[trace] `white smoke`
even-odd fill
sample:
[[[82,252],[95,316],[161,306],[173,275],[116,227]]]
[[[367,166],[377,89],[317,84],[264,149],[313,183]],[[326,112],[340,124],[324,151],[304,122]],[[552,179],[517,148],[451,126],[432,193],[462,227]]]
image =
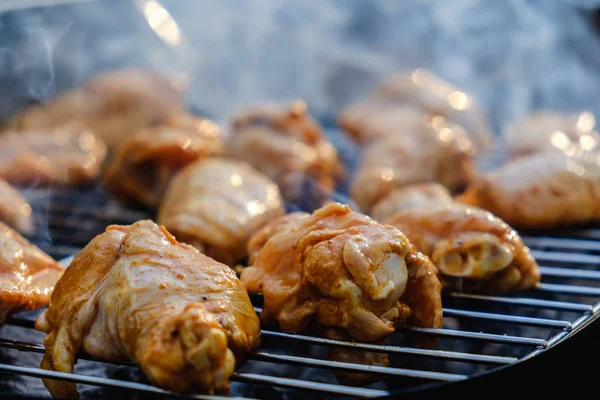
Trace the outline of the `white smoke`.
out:
[[[2,95],[28,96],[37,100],[78,84],[100,70],[130,65],[150,67],[169,72],[187,72],[192,82],[190,101],[195,109],[220,120],[247,104],[262,101],[283,101],[298,97],[305,98],[316,115],[331,122],[341,107],[362,95],[387,75],[406,68],[425,67],[471,92],[485,107],[496,131],[509,121],[530,110],[542,107],[565,109],[586,108],[600,113],[600,104],[595,100],[600,87],[600,39],[588,17],[600,3],[592,0],[535,2],[526,0],[486,1],[482,0],[375,2],[367,0],[294,2],[275,0],[261,2],[241,0],[203,1],[164,0],[151,2],[164,7],[174,20],[185,47],[172,45],[154,31],[142,11],[147,0],[101,1],[12,12],[13,25],[0,24],[0,37],[8,30],[22,25],[20,40],[9,43],[0,39],[0,85],[12,84]]]

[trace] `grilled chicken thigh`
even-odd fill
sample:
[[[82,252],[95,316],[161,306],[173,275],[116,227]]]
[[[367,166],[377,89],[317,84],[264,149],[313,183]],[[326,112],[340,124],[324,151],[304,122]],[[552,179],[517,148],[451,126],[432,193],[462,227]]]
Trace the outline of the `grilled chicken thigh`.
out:
[[[170,181],[176,172],[185,166],[199,159],[219,155],[223,152],[224,143],[221,131],[218,126],[210,120],[183,114],[171,117],[164,125],[144,129],[133,135],[124,139],[117,149],[116,155],[108,166],[104,175],[105,183],[110,190],[121,197],[151,208],[157,207]]]
[[[569,156],[559,152],[550,152],[530,155],[511,162],[491,172],[474,182],[466,192],[455,198],[462,203],[484,208],[517,229],[545,229],[588,222],[600,219],[600,159],[597,153],[581,153]]]
[[[437,183],[426,183],[424,184],[416,184],[406,186],[392,190],[389,194],[376,203],[372,210],[371,215],[374,219],[382,223],[397,213],[415,209],[427,210],[432,211],[450,206],[453,202],[453,198],[445,187]]]
[[[280,188],[286,201],[297,203],[304,197],[307,190],[316,191],[317,202],[320,203],[330,198],[338,180],[344,176],[345,170],[338,156],[337,151],[325,138],[320,126],[309,114],[305,102],[297,101],[286,107],[270,104],[248,110],[235,116],[233,120],[233,131],[228,143],[227,154],[234,158],[246,161],[276,182]]]
[[[267,326],[278,325],[284,332],[296,332],[311,329],[311,325],[337,329],[360,341],[377,341],[394,331],[396,327],[407,324],[426,327],[442,327],[441,286],[434,267],[428,258],[417,252],[402,233],[393,227],[380,224],[362,214],[354,212],[346,205],[330,202],[310,215],[294,219],[266,242],[251,266],[242,271],[241,278],[250,293],[263,293],[264,303],[261,319]]]
[[[178,392],[183,392],[198,389],[209,392],[228,390],[230,377],[236,365],[242,363],[246,354],[258,348],[260,330],[259,321],[244,287],[230,268],[200,253],[191,246],[179,243],[164,228],[144,219],[130,226],[109,226],[104,233],[96,237],[76,256],[54,289],[49,308],[36,320],[36,329],[47,333],[44,343],[46,350],[41,366],[45,369],[72,373],[77,354],[82,351],[102,360],[117,362],[130,360],[138,364],[151,381],[161,387]],[[45,384],[54,397],[77,396],[75,384],[63,381],[45,380]]]
[[[362,144],[369,143],[387,130],[412,130],[421,124],[423,119],[439,116],[463,127],[471,140],[480,150],[489,150],[494,142],[487,118],[473,97],[425,69],[417,69],[409,72],[400,72],[386,79],[364,98],[343,109],[338,117],[338,123],[357,142]]]
[[[81,86],[65,92],[43,104],[27,108],[9,120],[6,128],[16,130],[45,130],[52,127],[60,126],[74,119],[82,121],[89,125],[110,148],[114,148],[125,138],[142,128],[161,124],[167,120],[171,114],[183,111],[185,107],[182,85],[157,72],[127,68],[126,69],[103,72],[93,77]]]
[[[54,286],[64,271],[63,267],[48,255],[34,245],[30,243],[18,233],[6,225],[0,222],[0,326],[11,313],[32,310],[47,305]]]
[[[18,231],[25,234],[29,234],[33,233],[34,226],[32,216],[32,212],[31,207],[21,193],[4,180],[0,178],[0,221],[2,221]]]
[[[160,206],[158,214],[158,222],[163,225],[181,241],[191,244],[205,254],[231,266],[247,256],[247,242],[254,233],[271,220],[284,214],[284,205],[277,185],[267,177],[244,162],[222,158],[211,158],[190,164],[178,173],[172,180]]]
[[[540,274],[537,264],[517,233],[503,221],[485,210],[475,207],[469,207],[453,201],[447,192],[445,197],[441,195],[442,188],[438,185],[405,188],[404,192],[410,192],[416,198],[416,192],[421,191],[424,199],[434,193],[439,193],[439,202],[427,201],[420,204],[399,203],[395,214],[381,222],[394,226],[402,231],[418,250],[428,256],[438,269],[440,279],[444,285],[467,291],[476,291],[492,293],[504,293],[509,291],[533,288],[540,282]],[[397,193],[394,197],[402,199]]]
[[[558,112],[544,110],[531,113],[519,119],[508,126],[503,134],[510,153],[514,159],[526,155],[543,152],[556,151],[571,154],[581,151],[590,151],[597,150],[600,143],[600,135],[595,130],[595,119],[593,114],[587,111],[575,112]]]
[[[47,131],[40,131],[6,132],[0,136],[0,177],[12,183],[28,185],[75,185],[87,183],[95,179],[99,173],[106,155],[106,146],[83,124],[76,122],[72,122],[66,125]]]
[[[469,139],[459,127],[434,124],[420,132],[408,132],[402,135],[391,135],[380,139],[369,146],[362,153],[356,174],[353,179],[350,189],[351,197],[364,212],[369,212],[373,205],[395,188],[411,184],[437,182],[441,183],[452,191],[459,190],[468,184],[475,176],[474,158],[475,154],[474,147]]]

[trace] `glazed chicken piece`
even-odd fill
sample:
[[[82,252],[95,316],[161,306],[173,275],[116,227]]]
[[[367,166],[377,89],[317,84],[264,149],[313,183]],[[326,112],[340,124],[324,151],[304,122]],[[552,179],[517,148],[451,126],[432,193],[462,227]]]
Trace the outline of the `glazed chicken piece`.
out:
[[[460,127],[455,127],[431,125],[431,127],[418,133],[409,133],[384,137],[366,148],[361,155],[358,167],[350,188],[351,197],[362,210],[369,213],[373,205],[395,188],[411,184],[439,182],[454,192],[463,188],[475,178],[475,151],[471,142]]]
[[[84,125],[78,122],[72,122],[66,125],[48,131],[38,131],[8,132],[0,135],[0,177],[12,183],[25,185],[48,186],[46,185],[74,186],[88,183],[96,178],[100,171],[106,155],[106,146]]]
[[[125,138],[142,128],[161,124],[167,120],[172,113],[178,113],[185,110],[185,106],[182,82],[154,71],[128,68],[100,73],[87,81],[81,86],[65,92],[43,104],[27,108],[8,121],[7,128],[13,130],[45,130],[52,127],[60,126],[74,119],[82,121],[89,125],[110,148],[114,148]]]
[[[556,151],[571,154],[581,151],[596,151],[600,142],[600,135],[595,130],[595,119],[593,114],[587,111],[575,112],[559,112],[542,110],[534,112],[519,119],[507,127],[504,133],[504,138],[512,158],[516,158],[536,153]]]
[[[47,305],[54,286],[64,272],[64,268],[52,258],[36,246],[30,243],[18,233],[0,221],[0,325],[4,323],[7,317],[16,312],[27,311],[37,309]]]
[[[192,245],[205,254],[231,266],[248,256],[246,247],[251,235],[271,220],[284,214],[283,200],[276,184],[251,166],[241,161],[222,158],[211,158],[192,163],[179,172],[171,182],[158,211],[158,222],[163,225],[181,241]]]
[[[372,210],[371,214],[373,218],[381,223],[385,223],[389,218],[398,213],[414,209],[429,210],[429,211],[446,208],[453,203],[452,197],[446,188],[440,184],[436,183],[426,183],[424,184],[414,184],[392,190],[389,194],[376,203]]]
[[[218,126],[210,120],[185,114],[171,117],[164,125],[144,129],[132,136],[125,138],[118,147],[115,156],[107,168],[103,178],[109,190],[122,198],[150,208],[157,207],[171,179],[180,169],[197,160],[222,154],[224,146],[222,133]]]
[[[297,203],[304,197],[307,190],[313,190],[318,204],[329,199],[338,181],[345,176],[345,170],[338,156],[337,151],[325,138],[320,126],[309,114],[305,102],[297,101],[286,107],[270,104],[250,109],[233,117],[233,131],[228,144],[227,155],[247,162],[276,182],[280,188],[283,196],[288,202]]]
[[[31,207],[25,198],[19,191],[4,180],[0,178],[0,221],[2,221],[23,234],[32,234],[34,227]]]
[[[325,329],[331,328],[360,341],[371,342],[379,340],[405,324],[426,327],[442,327],[441,286],[434,267],[428,258],[417,252],[402,233],[393,227],[382,225],[362,214],[351,211],[349,206],[331,202],[309,215],[293,220],[266,242],[251,266],[243,270],[240,278],[250,293],[263,293],[264,305],[260,317],[265,326],[278,326],[282,331],[294,333],[309,329],[315,324]]]
[[[504,293],[514,290],[530,289],[538,284],[541,276],[536,262],[518,234],[506,223],[485,210],[453,202],[448,191],[442,196],[442,187],[438,185],[410,187],[403,189],[404,193],[416,197],[416,192],[422,191],[422,197],[433,199],[436,195],[441,201],[430,201],[419,204],[399,203],[395,214],[382,221],[401,230],[420,252],[428,256],[438,269],[440,279],[445,286],[456,288],[460,290],[493,293]],[[390,195],[401,200],[406,199],[398,192]],[[388,202],[393,199],[383,199]]]
[[[513,161],[491,172],[477,180],[462,194],[455,198],[462,203],[486,209],[516,229],[527,230],[548,229],[563,226],[580,224],[600,219],[600,160],[598,154],[588,153],[581,153],[569,156],[559,152],[533,154]]]
[[[384,80],[366,97],[343,109],[338,116],[338,124],[358,143],[363,144],[371,142],[387,130],[396,131],[398,127],[402,130],[413,130],[422,123],[423,119],[439,116],[463,127],[471,140],[479,150],[486,151],[493,146],[493,137],[487,118],[474,98],[461,89],[443,80],[428,70],[420,68],[413,71],[402,71]]]
[[[278,233],[287,229],[297,221],[310,215],[309,213],[303,212],[293,212],[277,218],[276,218],[265,225],[253,234],[248,242],[247,248],[248,256],[248,265],[252,266],[262,248],[270,238]]]
[[[207,392],[228,392],[229,379],[236,365],[243,363],[246,355],[259,346],[260,323],[244,287],[230,268],[200,253],[191,246],[177,242],[164,228],[146,219],[128,226],[109,226],[104,233],[94,238],[73,260],[53,291],[49,307],[36,321],[36,329],[47,333],[44,342],[46,350],[41,365],[43,369],[71,373],[78,353],[83,351],[98,359],[113,362],[134,361],[152,382],[158,386],[177,392],[200,390]],[[46,379],[44,383],[54,397],[72,397],[77,395],[75,383]]]

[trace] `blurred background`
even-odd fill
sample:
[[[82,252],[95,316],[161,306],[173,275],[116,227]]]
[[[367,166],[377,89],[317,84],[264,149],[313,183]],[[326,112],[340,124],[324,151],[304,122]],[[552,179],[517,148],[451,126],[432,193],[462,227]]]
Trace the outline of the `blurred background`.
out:
[[[218,1],[140,0],[73,1],[69,4],[30,8],[32,4],[65,3],[57,0],[3,0],[0,6],[0,49],[0,116],[6,116],[28,103],[42,101],[67,88],[78,85],[100,70],[128,66],[148,67],[176,74],[190,84],[190,104],[194,110],[219,120],[245,105],[259,101],[283,101],[295,98],[305,98],[312,112],[325,123],[332,123],[340,108],[362,96],[381,79],[402,69],[424,67],[468,91],[483,105],[495,131],[499,132],[508,121],[537,108],[569,110],[583,108],[600,113],[600,42],[597,11],[600,1],[566,0],[538,1],[519,0],[385,1],[355,0],[261,1],[223,0]]]

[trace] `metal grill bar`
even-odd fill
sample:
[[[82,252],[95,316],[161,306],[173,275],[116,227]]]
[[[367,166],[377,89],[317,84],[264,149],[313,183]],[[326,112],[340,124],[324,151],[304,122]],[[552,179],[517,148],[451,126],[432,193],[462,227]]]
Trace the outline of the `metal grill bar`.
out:
[[[276,385],[282,387],[309,390],[333,394],[339,394],[359,397],[370,398],[382,397],[391,394],[386,391],[373,389],[359,388],[322,383],[286,378],[266,376],[257,374],[245,373],[235,373],[233,377],[236,380],[250,383],[267,384]]]
[[[512,345],[540,346],[544,347],[548,344],[546,340],[538,338],[532,338],[495,334],[448,329],[409,327],[404,327],[401,332],[406,332],[420,334],[425,334],[442,337],[479,340],[495,343],[514,344]]]
[[[584,251],[600,251],[600,242],[596,241],[565,238],[537,237],[522,237],[525,244],[530,247],[538,247],[560,249],[564,249]]]
[[[317,337],[263,330],[262,335],[266,337],[274,337],[293,340],[298,340],[327,346],[358,349],[387,353],[394,353],[421,356],[425,356],[456,361],[463,361],[494,364],[510,364],[518,359],[514,357],[493,356],[477,354],[448,351],[423,349],[407,347],[383,345],[379,345],[357,342],[351,342],[331,339],[319,338]]]
[[[574,294],[588,296],[600,296],[600,288],[583,286],[567,285],[543,283],[538,285],[537,290],[549,292],[569,294]]]
[[[600,256],[594,255],[585,254],[577,253],[567,253],[551,251],[531,250],[531,255],[539,262],[559,262],[573,264],[585,264],[600,265]]]
[[[592,312],[592,306],[587,304],[564,302],[547,300],[543,300],[532,298],[521,298],[489,296],[465,293],[451,292],[446,295],[452,297],[464,299],[478,300],[516,305],[553,309],[578,312]]]
[[[540,265],[539,269],[541,273],[545,276],[561,277],[570,278],[583,279],[596,280],[600,280],[600,271],[587,270],[575,269],[562,268],[541,266]]]
[[[474,318],[484,319],[508,323],[523,324],[534,326],[537,326],[553,328],[570,328],[570,322],[566,321],[536,318],[516,316],[510,315],[490,313],[444,308],[444,315],[451,317]]]
[[[29,376],[46,379],[56,379],[76,383],[115,388],[125,389],[148,393],[154,393],[168,396],[185,397],[179,394],[161,389],[154,386],[143,384],[107,378],[97,377],[73,373],[66,373],[46,370],[38,368],[18,366],[5,364],[0,364],[0,371],[5,373]],[[213,396],[205,395],[188,395],[187,398],[206,400],[220,400],[229,399],[230,397]],[[237,399],[243,399],[238,396]]]
[[[235,373],[232,377],[233,380],[246,381],[249,377],[253,382],[260,383],[267,383],[287,387],[317,390],[332,393],[339,393],[369,397],[374,393],[378,393],[377,396],[389,394],[384,391],[373,391],[369,389],[356,389],[343,386],[326,384],[299,380],[266,376],[258,374],[253,374]],[[22,351],[29,351],[39,353],[44,353],[44,347],[40,345],[26,343],[4,339],[0,339],[0,347],[16,349]],[[105,379],[110,383],[105,386],[126,388],[130,387],[118,385],[122,382],[129,383],[129,382],[105,378],[96,378],[85,375],[71,374],[64,374],[75,377],[69,380],[78,383],[100,384],[88,380],[87,378],[98,379]],[[17,367],[26,370],[32,371],[32,373],[21,373],[26,375],[45,378],[45,372],[63,374],[58,372],[42,370],[38,368],[22,367]],[[342,369],[354,370],[354,368],[358,364],[338,363],[345,364]],[[85,354],[81,354],[78,358],[94,361],[99,361]],[[158,393],[171,395],[172,392],[158,389]],[[0,364],[0,372],[3,366],[12,367],[11,365]],[[131,383],[134,385],[140,385],[154,388],[155,387],[141,384]],[[380,371],[372,370],[371,373],[383,373]],[[209,397],[205,398],[221,399],[221,397]],[[124,363],[127,365],[133,365],[130,363]],[[425,376],[417,376],[421,378],[425,378]],[[182,397],[186,397],[177,394],[173,394]],[[422,372],[427,374],[427,370]],[[341,390],[334,390],[336,388]],[[203,399],[206,397],[199,397]]]
[[[321,367],[351,371],[356,372],[373,373],[378,374],[416,378],[431,380],[446,381],[455,381],[464,379],[468,376],[456,374],[415,370],[411,369],[393,368],[358,364],[342,362],[324,360],[293,356],[275,354],[260,352],[255,357],[256,360],[280,362],[313,367]]]

